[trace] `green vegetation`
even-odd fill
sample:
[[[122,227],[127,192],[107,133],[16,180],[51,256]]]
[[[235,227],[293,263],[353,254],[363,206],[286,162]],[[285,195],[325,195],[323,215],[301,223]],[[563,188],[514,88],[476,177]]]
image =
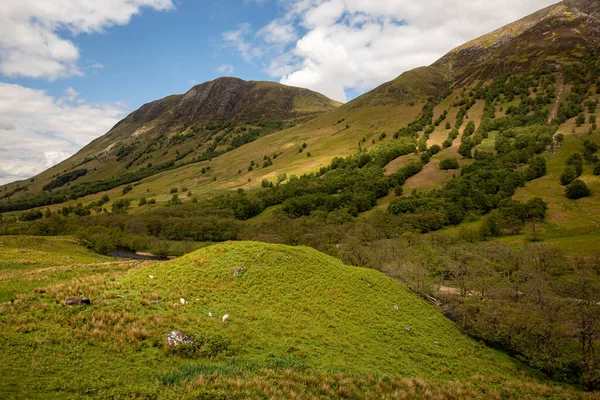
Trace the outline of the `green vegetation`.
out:
[[[187,255],[178,260],[143,267],[121,262],[108,266],[91,260],[77,267],[61,259],[49,266],[26,258],[36,244],[24,245],[25,253],[9,242],[10,258],[0,263],[0,284],[7,303],[0,305],[0,344],[15,372],[0,371],[8,378],[0,386],[30,397],[85,393],[95,397],[182,398],[231,398],[314,397],[567,398],[586,398],[582,391],[600,387],[599,331],[600,277],[597,254],[600,176],[597,104],[593,88],[600,76],[597,54],[580,42],[574,54],[548,54],[572,44],[553,31],[552,46],[538,46],[530,23],[526,41],[518,35],[528,23],[521,23],[461,53],[452,53],[440,64],[413,70],[318,119],[299,114],[322,110],[308,99],[293,99],[293,115],[283,112],[277,96],[262,104],[250,116],[187,122],[147,118],[143,108],[115,128],[121,141],[100,139],[88,152],[33,180],[0,189],[0,235],[69,235],[89,249],[107,254],[121,248],[163,255]],[[165,335],[176,328],[188,334],[196,343],[174,349],[163,348]],[[65,296],[84,295],[101,302],[86,308],[62,307]],[[83,163],[90,172],[79,183],[70,180]],[[440,310],[419,300],[417,294],[439,305],[454,324],[440,317]],[[277,245],[241,242],[221,243],[192,254],[193,249],[231,240],[270,242]],[[563,19],[554,11],[535,18],[557,17],[565,27],[578,18]],[[492,49],[476,67],[470,66],[481,49]],[[576,41],[590,34],[586,27],[567,39]],[[34,375],[42,377],[32,389],[23,386]],[[110,173],[100,165],[106,155],[112,161]],[[44,192],[41,186],[54,180],[61,185]],[[169,111],[177,101],[177,97],[163,101]],[[255,117],[266,111],[277,111],[267,119]],[[225,313],[231,318],[225,325],[219,318]],[[74,252],[73,242],[62,251]],[[314,248],[288,248],[280,244]]]
[[[439,167],[443,170],[454,170],[459,169],[459,164],[456,158],[446,158],[441,161]]]
[[[0,341],[5,362],[0,365],[0,393],[38,397],[69,397],[75,393],[95,397],[201,397],[223,395],[234,398],[281,393],[291,389],[322,396],[385,395],[391,389],[410,395],[425,390],[456,396],[467,393],[474,398],[484,398],[492,391],[500,396],[534,396],[583,397],[572,388],[553,385],[513,360],[466,337],[434,308],[405,289],[403,285],[374,270],[349,267],[312,249],[250,243],[219,244],[170,262],[95,272],[92,265],[79,267],[89,273],[87,277],[42,287],[19,296],[14,302],[0,304]],[[165,346],[166,334],[176,328],[205,344],[173,350]],[[86,294],[96,303],[89,306],[66,307],[62,303],[66,297]],[[228,323],[222,324],[220,316],[229,314]]]
[[[73,181],[81,177],[86,175],[88,171],[85,169],[76,170],[71,172],[60,175],[50,182],[43,187],[43,190],[47,190],[46,191],[61,187],[68,183]]]
[[[582,181],[576,178],[572,183],[568,185],[565,191],[567,198],[574,200],[581,199],[579,198],[590,196],[590,191],[586,184]]]

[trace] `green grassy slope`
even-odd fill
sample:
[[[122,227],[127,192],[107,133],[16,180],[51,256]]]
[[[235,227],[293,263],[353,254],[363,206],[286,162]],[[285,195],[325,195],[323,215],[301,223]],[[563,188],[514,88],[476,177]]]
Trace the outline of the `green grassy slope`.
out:
[[[286,387],[331,398],[339,397],[346,390],[360,398],[392,397],[427,390],[432,394],[453,393],[461,398],[485,398],[487,392],[503,397],[523,393],[529,396],[554,396],[576,398],[583,396],[568,388],[547,385],[508,357],[467,338],[435,308],[408,291],[403,285],[373,270],[345,266],[335,259],[311,249],[246,242],[220,244],[194,252],[179,259],[122,272],[98,274],[26,293],[11,303],[0,303],[0,348],[3,358],[0,368],[0,395],[5,398],[73,398],[81,396],[104,398],[190,398],[195,396],[226,395],[232,398],[282,396]],[[202,357],[202,351],[191,359],[164,351],[165,334],[175,329],[209,338],[211,349],[228,349],[212,360]],[[67,307],[61,304],[66,296],[87,295],[96,303],[88,307]],[[231,318],[225,325],[220,320],[225,313]],[[234,271],[242,266],[241,273],[233,277]],[[414,381],[400,377],[421,377]],[[179,379],[189,382],[180,386]],[[382,375],[393,377],[380,380]]]

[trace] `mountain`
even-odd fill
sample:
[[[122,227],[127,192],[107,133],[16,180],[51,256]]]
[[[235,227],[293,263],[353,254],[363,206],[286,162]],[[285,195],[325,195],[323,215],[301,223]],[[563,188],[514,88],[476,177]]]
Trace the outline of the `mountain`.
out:
[[[77,183],[106,179],[128,172],[132,173],[153,164],[155,169],[148,168],[142,175],[149,176],[176,163],[180,164],[211,158],[276,131],[302,123],[338,107],[339,103],[310,90],[287,86],[272,82],[247,81],[227,77],[197,85],[182,95],[173,95],[144,105],[119,122],[105,135],[95,140],[72,157],[36,177],[28,187],[28,193],[58,189],[76,180]],[[10,190],[19,184],[14,184],[3,189]],[[17,196],[24,193],[17,190]]]
[[[432,67],[441,68],[456,84],[461,84],[470,79],[492,78],[506,72],[515,73],[521,72],[534,65],[544,65],[545,63],[566,62],[579,59],[591,49],[596,49],[600,43],[600,3],[594,0],[566,0],[546,8],[488,34],[480,37],[454,49],[432,65]]]
[[[426,145],[442,144],[449,134],[444,128],[446,123],[455,124],[464,105],[469,106],[460,119],[468,116],[477,126],[481,122],[485,101],[472,98],[474,90],[502,75],[517,76],[534,68],[562,79],[560,71],[592,54],[600,44],[599,4],[591,0],[567,0],[542,10],[452,50],[432,65],[411,70],[344,105],[310,91],[266,82],[246,82],[233,78],[224,78],[197,86],[184,95],[172,96],[144,105],[70,159],[28,181],[13,183],[0,188],[0,198],[17,200],[41,194],[43,200],[30,201],[3,209],[18,209],[82,198],[82,202],[97,201],[101,192],[118,199],[125,184],[140,183],[126,196],[134,198],[149,196],[160,202],[171,199],[165,188],[180,187],[193,190],[194,195],[206,194],[241,188],[254,189],[265,179],[273,181],[281,174],[298,175],[328,166],[333,158],[352,154],[360,148],[370,149],[391,139],[395,133],[417,119],[427,104],[433,105],[432,119],[444,118],[444,124],[432,126],[433,131],[427,133]],[[437,189],[453,175],[434,171],[442,156],[459,157],[459,140],[444,151],[414,179],[407,182],[410,189]],[[392,174],[408,161],[419,157],[411,155],[399,158],[385,169]],[[559,104],[566,100],[548,86],[547,100]],[[507,98],[496,105],[496,115],[504,115],[503,108],[514,106]],[[570,69],[570,77],[579,73]]]

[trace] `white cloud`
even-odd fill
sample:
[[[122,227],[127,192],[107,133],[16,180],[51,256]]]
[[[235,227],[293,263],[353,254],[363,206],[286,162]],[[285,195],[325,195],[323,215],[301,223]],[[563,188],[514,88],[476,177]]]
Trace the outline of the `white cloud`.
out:
[[[262,57],[263,53],[261,49],[252,45],[246,38],[252,31],[251,25],[247,23],[243,23],[238,25],[236,29],[223,33],[222,37],[226,44],[235,48],[246,62],[252,62],[253,59]]]
[[[74,43],[65,37],[65,30],[73,34],[101,32],[107,27],[126,24],[145,7],[157,10],[167,10],[173,8],[172,0],[44,0],[3,0],[0,9],[0,73],[10,77],[20,77],[43,78],[48,80],[82,74],[77,64],[80,54]]]
[[[69,157],[89,142],[105,133],[125,115],[125,108],[120,104],[91,104],[77,99],[78,93],[72,88],[65,89],[65,98],[59,99],[49,96],[43,91],[30,89],[19,85],[0,83],[0,156],[0,184],[33,176]]]
[[[217,72],[218,72],[226,76],[230,76],[234,73],[235,69],[232,65],[228,64],[223,64],[225,65],[222,65],[217,68]]]
[[[287,7],[285,13],[265,26],[254,32],[248,24],[236,30],[230,41],[246,61],[266,63],[265,70],[285,84],[304,87],[319,91],[337,100],[345,101],[347,90],[363,92],[391,79],[412,68],[431,64],[453,48],[465,42],[516,20],[542,8],[558,2],[558,0],[508,0],[500,1],[478,0],[388,0],[384,1],[364,0],[280,0]]]

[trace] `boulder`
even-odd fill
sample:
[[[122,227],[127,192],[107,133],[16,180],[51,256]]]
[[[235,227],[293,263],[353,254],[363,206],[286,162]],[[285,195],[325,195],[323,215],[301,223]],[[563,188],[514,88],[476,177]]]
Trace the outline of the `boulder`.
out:
[[[90,299],[85,297],[77,296],[75,297],[71,297],[66,299],[65,301],[65,305],[71,306],[78,305],[90,305],[91,303]]]
[[[167,345],[172,347],[176,347],[180,345],[181,344],[190,344],[188,345],[194,344],[194,341],[188,336],[184,334],[180,331],[171,331],[167,336]]]

